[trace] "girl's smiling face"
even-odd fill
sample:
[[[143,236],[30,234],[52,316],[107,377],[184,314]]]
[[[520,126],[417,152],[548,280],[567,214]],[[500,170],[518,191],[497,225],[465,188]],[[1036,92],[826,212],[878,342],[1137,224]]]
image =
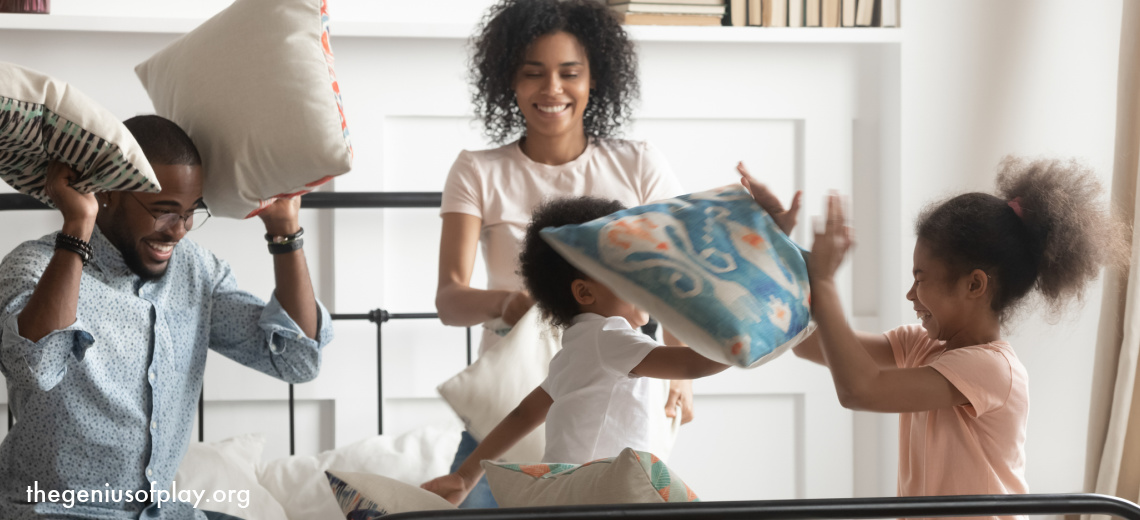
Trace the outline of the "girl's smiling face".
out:
[[[966,327],[968,302],[966,296],[969,284],[969,277],[954,276],[946,264],[934,256],[929,244],[920,238],[916,243],[913,255],[913,271],[914,281],[906,296],[907,300],[911,301],[918,318],[931,339],[947,341]]]
[[[586,51],[576,37],[568,33],[561,31],[537,37],[527,50],[514,82],[516,101],[526,121],[527,135],[560,136],[570,132],[584,134],[583,115],[589,100],[589,93],[593,85]]]

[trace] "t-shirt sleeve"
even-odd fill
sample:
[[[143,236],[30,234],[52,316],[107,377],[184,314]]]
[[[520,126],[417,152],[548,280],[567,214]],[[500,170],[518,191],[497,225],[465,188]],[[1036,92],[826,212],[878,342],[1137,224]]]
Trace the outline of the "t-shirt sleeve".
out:
[[[675,197],[685,193],[668,162],[658,149],[650,143],[645,142],[643,147],[641,161],[642,185],[641,204],[653,202]]]
[[[916,350],[917,345],[926,337],[926,333],[922,326],[916,324],[903,326],[887,331],[884,333],[890,344],[896,364],[900,368],[912,368],[916,366],[914,362],[917,355]]]
[[[1011,392],[1013,381],[1013,366],[1002,352],[988,347],[980,345],[949,350],[929,365],[939,372],[969,400],[969,404],[963,406],[966,412],[975,418],[998,409],[1004,406]]]
[[[461,213],[468,214],[482,218],[483,214],[482,194],[478,169],[470,152],[462,151],[453,164],[449,173],[443,189],[440,214],[451,213]]]
[[[603,327],[598,336],[598,355],[603,366],[617,374],[635,377],[629,374],[658,344],[655,340],[629,327],[622,318],[607,318],[607,322]]]

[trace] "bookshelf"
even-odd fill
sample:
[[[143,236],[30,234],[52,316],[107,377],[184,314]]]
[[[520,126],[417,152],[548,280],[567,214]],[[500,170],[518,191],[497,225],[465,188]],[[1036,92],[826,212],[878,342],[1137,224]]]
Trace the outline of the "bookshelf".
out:
[[[626,27],[635,40],[647,42],[770,43],[896,43],[901,41],[901,28],[815,28],[717,27],[632,25]],[[93,32],[156,34],[183,34],[198,26],[204,20],[188,18],[98,17],[56,15],[0,14],[0,30]],[[334,37],[369,38],[467,39],[475,28],[470,24],[445,23],[334,22],[330,29]]]

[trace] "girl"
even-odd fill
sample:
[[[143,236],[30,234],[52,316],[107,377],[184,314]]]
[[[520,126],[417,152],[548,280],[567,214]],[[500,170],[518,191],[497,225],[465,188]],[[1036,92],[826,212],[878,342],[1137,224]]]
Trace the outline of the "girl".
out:
[[[457,326],[484,324],[480,352],[490,348],[534,304],[516,273],[519,245],[533,207],[546,198],[570,195],[595,195],[634,206],[683,193],[663,157],[647,143],[609,138],[628,120],[638,89],[635,53],[626,33],[607,6],[594,0],[502,0],[490,9],[474,41],[471,74],[474,86],[473,102],[487,134],[494,141],[507,144],[496,149],[461,152],[452,167],[443,191],[439,276],[436,305],[442,323]],[[691,387],[685,380],[673,384],[664,414],[672,417],[679,400],[684,422],[691,416]],[[470,287],[476,249],[481,243],[487,271],[487,289]],[[474,448],[477,442],[465,432],[454,462],[457,467]],[[470,497],[487,499],[477,504],[470,501],[463,506],[492,507],[489,492],[476,490]]]
[[[929,207],[918,217],[913,261],[914,282],[906,295],[921,322],[879,334],[854,332],[845,319],[833,277],[852,241],[838,196],[829,196],[826,227],[816,234],[809,264],[813,315],[819,331],[795,349],[797,355],[830,367],[841,404],[850,409],[900,413],[899,496],[1026,493],[1024,443],[1029,402],[1027,372],[1009,343],[1001,339],[1001,330],[1029,294],[1035,290],[1056,315],[1096,277],[1103,264],[1122,264],[1127,253],[1123,226],[1115,222],[1098,200],[1102,190],[1093,173],[1079,165],[1052,160],[1027,161],[1007,157],[1000,165],[996,194],[966,193]]]
[[[652,444],[651,414],[661,411],[650,410],[648,394],[654,386],[647,379],[699,378],[724,371],[728,366],[708,359],[686,347],[665,347],[635,329],[648,322],[648,314],[616,296],[608,287],[584,275],[556,252],[539,234],[543,228],[584,223],[624,209],[621,203],[589,197],[555,199],[538,207],[527,231],[519,271],[546,319],[563,330],[562,348],[550,363],[549,376],[488,434],[467,460],[446,475],[425,483],[423,487],[454,503],[461,503],[483,476],[481,460],[495,460],[543,422],[547,423],[544,462],[581,463],[618,455],[626,446],[647,452]]]

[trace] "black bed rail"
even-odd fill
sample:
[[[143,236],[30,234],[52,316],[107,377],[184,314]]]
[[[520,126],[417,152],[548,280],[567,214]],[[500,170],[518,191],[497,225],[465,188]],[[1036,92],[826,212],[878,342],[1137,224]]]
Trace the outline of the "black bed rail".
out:
[[[319,192],[302,195],[302,209],[405,208],[439,208],[442,200],[442,192]],[[434,313],[394,313],[381,309],[376,309],[364,314],[332,314],[332,320],[367,320],[376,324],[377,334],[377,385],[378,407],[378,433],[383,435],[383,402],[381,358],[382,354],[382,327],[388,320],[411,319],[435,319],[439,316]],[[0,211],[11,210],[47,210],[51,208],[32,197],[21,194],[0,194]],[[290,455],[295,454],[295,414],[294,387],[290,383],[288,399],[289,415]],[[198,409],[198,441],[204,441],[204,387],[200,394]],[[466,334],[467,343],[466,356],[468,366],[472,361],[472,343],[471,330],[468,326]],[[10,431],[15,421],[9,405],[8,410],[8,427]]]
[[[896,518],[1088,514],[1110,515],[1129,520],[1140,520],[1140,508],[1134,503],[1117,497],[1095,494],[1032,494],[1028,495],[972,495],[952,496],[787,500],[601,505],[485,509],[459,509],[402,513],[385,516],[386,520],[455,519],[474,520],[499,520],[540,518],[547,520],[645,519],[696,520]]]

